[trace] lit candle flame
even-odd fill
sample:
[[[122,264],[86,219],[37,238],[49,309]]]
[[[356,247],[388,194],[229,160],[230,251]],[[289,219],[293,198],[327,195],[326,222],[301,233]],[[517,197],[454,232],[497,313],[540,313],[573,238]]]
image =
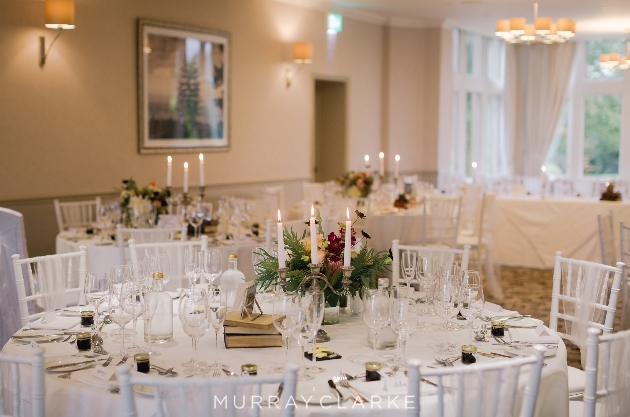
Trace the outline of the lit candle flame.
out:
[[[369,162],[369,155],[365,155],[364,160],[366,161],[364,162]]]
[[[278,211],[278,221],[280,224],[281,220],[281,213],[279,209]]]
[[[542,172],[546,172],[547,168],[544,164],[542,167],[541,165],[541,170]]]
[[[379,158],[382,159],[384,158],[384,153],[382,152],[379,153]]]
[[[472,162],[472,168],[477,168],[477,163],[476,162]]]
[[[167,157],[167,162],[170,163],[172,162],[172,157],[170,156]]]
[[[202,161],[204,160],[204,156],[203,153],[200,153],[199,156],[199,160]]]
[[[188,169],[188,164],[186,161],[184,164],[184,169]]]
[[[314,210],[314,206],[312,204],[311,209],[311,216],[314,216],[315,212]]]
[[[397,162],[400,161],[400,155],[397,154],[395,157],[395,159]]]

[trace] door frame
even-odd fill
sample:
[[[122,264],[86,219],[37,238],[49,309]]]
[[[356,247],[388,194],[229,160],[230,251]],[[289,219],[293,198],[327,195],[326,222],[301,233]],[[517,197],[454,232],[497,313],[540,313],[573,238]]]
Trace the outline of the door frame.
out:
[[[349,109],[349,98],[350,78],[346,76],[335,76],[318,73],[311,73],[311,97],[310,126],[310,132],[311,130],[309,149],[310,156],[309,161],[309,177],[311,182],[314,182],[315,178],[316,153],[315,120],[316,105],[315,84],[318,81],[322,81],[341,82],[345,84],[345,101],[344,105],[345,113],[345,129],[344,136],[345,158],[345,165],[343,171],[347,173],[349,164]]]

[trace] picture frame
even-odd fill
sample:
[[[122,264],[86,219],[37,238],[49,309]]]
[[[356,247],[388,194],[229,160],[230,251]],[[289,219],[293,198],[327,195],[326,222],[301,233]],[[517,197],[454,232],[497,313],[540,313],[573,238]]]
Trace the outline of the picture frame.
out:
[[[138,19],[138,41],[137,45],[138,71],[138,150],[140,154],[175,153],[189,153],[230,150],[230,62],[231,50],[230,36],[228,32],[142,19]]]

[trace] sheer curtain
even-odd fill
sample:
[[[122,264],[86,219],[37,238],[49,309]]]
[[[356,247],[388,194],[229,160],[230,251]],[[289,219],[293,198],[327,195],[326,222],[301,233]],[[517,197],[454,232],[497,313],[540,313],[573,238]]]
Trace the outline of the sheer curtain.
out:
[[[515,174],[533,177],[540,175],[540,168],[543,164],[555,130],[569,82],[570,75],[576,49],[576,42],[568,42],[563,44],[545,45],[529,45],[507,46],[513,49],[506,56],[508,60],[514,60],[513,64],[508,62],[507,68],[512,69],[506,73],[507,84],[513,86],[515,102],[514,162]]]

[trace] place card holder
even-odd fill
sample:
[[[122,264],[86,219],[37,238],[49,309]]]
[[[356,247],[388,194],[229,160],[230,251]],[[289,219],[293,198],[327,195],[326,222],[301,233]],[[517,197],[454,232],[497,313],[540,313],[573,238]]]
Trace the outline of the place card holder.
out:
[[[251,322],[263,314],[262,310],[256,298],[256,288],[255,281],[248,281],[238,285],[236,292],[233,308],[234,311],[240,311],[241,320],[247,317]],[[257,306],[258,311],[254,310]]]

